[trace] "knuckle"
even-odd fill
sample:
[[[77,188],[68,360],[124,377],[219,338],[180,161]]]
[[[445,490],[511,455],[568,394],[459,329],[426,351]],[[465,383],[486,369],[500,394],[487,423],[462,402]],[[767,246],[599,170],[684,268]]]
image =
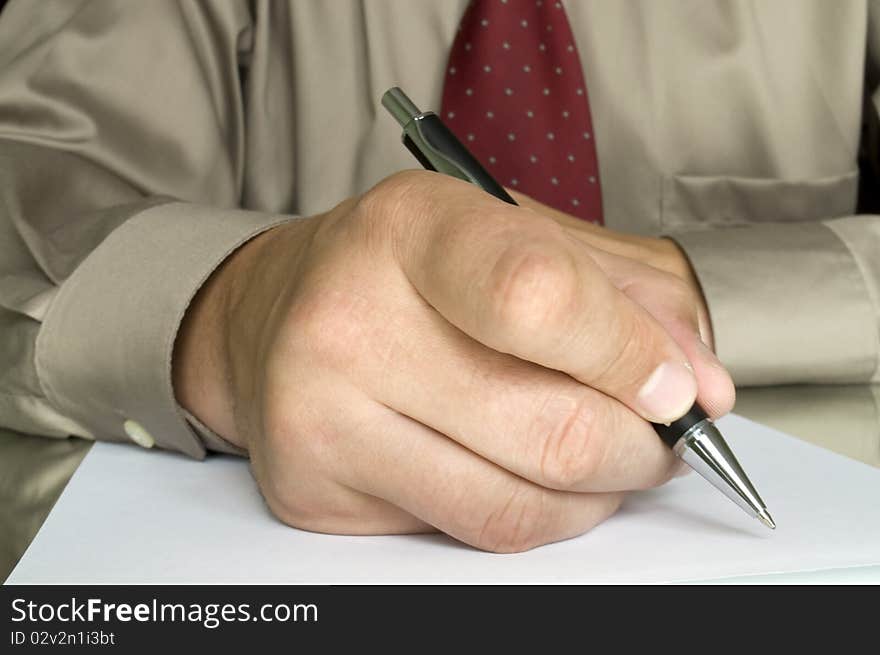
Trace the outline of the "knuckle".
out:
[[[690,286],[682,279],[675,275],[667,273],[662,273],[667,291],[672,297],[677,299],[682,302],[689,302],[693,295]]]
[[[351,518],[343,495],[338,492],[338,485],[333,482],[332,463],[335,458],[331,455],[338,435],[324,428],[311,428],[301,412],[283,414],[280,426],[267,421],[266,425],[271,427],[261,439],[262,445],[252,457],[253,472],[267,507],[283,523],[298,528],[323,532],[333,525],[340,525]]]
[[[508,247],[498,259],[490,274],[489,291],[491,310],[494,316],[502,326],[523,331],[527,334],[540,334],[547,330],[559,330],[575,311],[581,288],[574,260],[563,251],[535,245],[514,244]]]
[[[288,526],[303,530],[322,533],[343,533],[349,530],[351,525],[356,524],[344,509],[336,506],[333,502],[305,493],[277,495],[270,496],[264,492],[264,497],[267,506],[273,515],[280,521]]]
[[[420,213],[414,210],[420,207],[426,208],[428,204],[423,196],[426,183],[424,171],[407,170],[395,173],[385,178],[360,196],[354,210],[354,214],[359,224],[371,230],[383,231],[400,227],[408,223],[413,216]]]
[[[683,280],[676,276],[669,274],[665,274],[664,287],[664,291],[673,309],[673,312],[680,320],[689,322],[696,325],[697,321],[697,314],[698,300],[692,287]]]
[[[513,553],[528,550],[544,543],[548,540],[547,530],[548,520],[548,506],[546,492],[542,490],[535,491],[521,483],[510,494],[502,504],[495,508],[482,520],[479,533],[475,540],[475,545],[482,550],[498,553]]]
[[[406,170],[395,173],[381,180],[362,195],[360,202],[365,207],[388,210],[401,204],[421,183],[423,176],[423,172]]]
[[[322,515],[317,502],[310,502],[292,494],[280,494],[263,488],[263,496],[267,506],[273,515],[282,522],[292,527],[305,529],[308,524],[314,522],[316,518]]]
[[[620,384],[629,384],[644,377],[646,364],[655,361],[654,355],[659,353],[662,341],[659,335],[660,328],[647,318],[635,313],[629,313],[625,315],[617,314],[614,318],[611,328],[616,338],[605,341],[605,347],[600,346],[594,351],[597,356],[597,369],[592,378],[595,383],[603,387],[612,386],[616,387]]]
[[[280,460],[288,461],[283,453],[272,450],[270,455],[262,449],[252,459],[253,472],[266,505],[273,515],[285,524],[295,527],[302,527],[309,522],[324,516],[324,501],[320,495],[302,493],[309,486],[297,484],[299,481],[292,480],[285,470],[277,465]],[[313,473],[310,482],[312,487],[317,486],[317,474]]]
[[[554,400],[545,407],[535,424],[535,442],[539,444],[538,454],[540,482],[545,486],[563,490],[575,489],[596,475],[601,468],[605,456],[606,446],[597,427],[599,421],[599,412],[589,396],[585,395],[579,399]]]

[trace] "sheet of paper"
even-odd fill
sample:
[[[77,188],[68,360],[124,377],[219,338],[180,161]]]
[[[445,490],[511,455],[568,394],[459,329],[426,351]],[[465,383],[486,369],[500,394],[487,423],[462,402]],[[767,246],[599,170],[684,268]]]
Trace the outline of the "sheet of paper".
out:
[[[220,455],[202,463],[169,453],[148,453],[126,445],[97,444],[83,462],[34,541],[10,577],[7,583],[282,583],[305,584],[384,583],[639,583],[683,581],[880,565],[880,470],[832,453],[736,416],[722,419],[719,425],[775,517],[779,528],[774,533],[746,515],[696,474],[677,479],[662,488],[631,495],[617,515],[584,536],[519,554],[501,555],[479,552],[442,535],[364,537],[319,535],[290,528],[276,521],[265,508],[245,461]]]

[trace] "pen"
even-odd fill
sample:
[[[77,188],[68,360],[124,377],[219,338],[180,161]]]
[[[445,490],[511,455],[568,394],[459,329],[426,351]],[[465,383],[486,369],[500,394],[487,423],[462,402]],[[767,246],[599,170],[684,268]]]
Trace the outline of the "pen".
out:
[[[748,478],[719,431],[703,409],[696,402],[685,415],[670,424],[652,424],[662,441],[670,447],[675,454],[747,513],[772,529],[776,527],[762,499]],[[515,205],[515,201],[506,191],[484,168],[433,112],[421,112],[400,88],[394,86],[383,94],[381,102],[403,128],[402,141],[424,168],[446,174],[473,183],[503,201]]]

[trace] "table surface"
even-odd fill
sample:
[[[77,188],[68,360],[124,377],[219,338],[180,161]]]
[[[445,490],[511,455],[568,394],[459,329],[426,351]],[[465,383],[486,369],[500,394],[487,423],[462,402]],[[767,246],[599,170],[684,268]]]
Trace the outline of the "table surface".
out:
[[[880,385],[855,385],[851,386],[789,386],[739,389],[735,412],[751,419],[873,466],[880,467]],[[5,579],[38,530],[73,473],[87,453],[91,443],[80,439],[52,439],[21,435],[0,429],[0,579]]]

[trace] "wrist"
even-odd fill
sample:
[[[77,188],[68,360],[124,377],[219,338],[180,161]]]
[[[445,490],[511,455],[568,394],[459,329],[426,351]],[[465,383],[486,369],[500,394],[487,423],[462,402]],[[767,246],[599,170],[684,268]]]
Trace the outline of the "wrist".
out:
[[[228,383],[229,377],[227,328],[225,318],[228,314],[230,288],[228,271],[232,266],[235,257],[246,248],[246,243],[223,262],[202,285],[187,308],[176,337],[172,360],[172,377],[175,396],[178,403],[216,434],[236,445],[241,446],[237,436],[231,410],[231,393]]]
[[[248,444],[235,413],[243,371],[235,365],[243,350],[247,354],[244,361],[251,361],[257,336],[252,334],[253,328],[265,322],[253,317],[260,316],[262,309],[253,306],[254,295],[254,280],[261,277],[260,264],[268,258],[263,254],[268,245],[285,226],[279,226],[266,231],[250,240],[231,253],[201,286],[187,309],[176,338],[172,362],[173,384],[176,400],[210,430],[236,446],[246,449]],[[250,320],[242,315],[250,312]]]

